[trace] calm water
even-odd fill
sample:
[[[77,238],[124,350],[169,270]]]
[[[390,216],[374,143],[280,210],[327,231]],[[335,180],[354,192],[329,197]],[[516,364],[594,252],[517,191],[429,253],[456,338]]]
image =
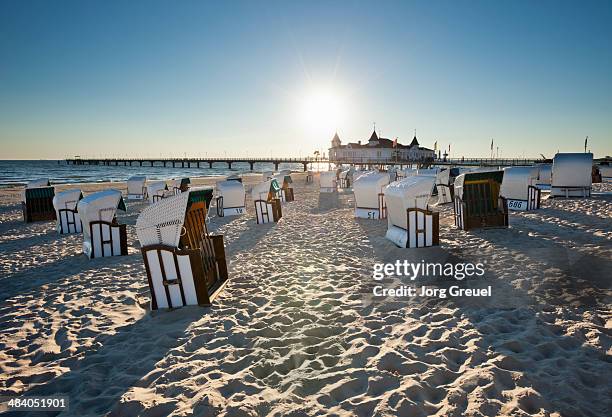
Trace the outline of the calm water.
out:
[[[243,163],[234,163],[230,171],[225,164],[218,163],[212,169],[193,167],[189,168],[154,166],[109,166],[67,165],[65,161],[50,161],[46,160],[30,161],[14,161],[0,160],[0,187],[16,185],[23,185],[29,180],[39,178],[49,178],[52,183],[70,183],[120,181],[124,181],[130,176],[139,174],[146,175],[148,179],[168,179],[183,176],[187,177],[218,176],[241,173],[248,173],[250,168],[249,164]],[[260,172],[274,169],[274,164],[256,163],[253,172]],[[279,169],[290,169],[296,171],[302,171],[304,167],[300,164],[280,164]]]

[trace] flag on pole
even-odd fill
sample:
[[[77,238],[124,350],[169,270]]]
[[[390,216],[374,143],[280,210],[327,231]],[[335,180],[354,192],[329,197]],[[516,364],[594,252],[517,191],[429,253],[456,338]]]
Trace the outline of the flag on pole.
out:
[[[586,136],[584,144],[584,147],[585,151],[584,151],[586,154],[587,148],[588,136]]]
[[[490,147],[491,151],[493,150],[494,142],[492,138]]]
[[[449,149],[448,147],[449,150],[449,154],[451,150],[451,144],[449,144]]]
[[[397,146],[398,138],[396,137],[393,142],[393,147],[396,148]]]
[[[437,151],[437,140],[434,144],[434,151]]]

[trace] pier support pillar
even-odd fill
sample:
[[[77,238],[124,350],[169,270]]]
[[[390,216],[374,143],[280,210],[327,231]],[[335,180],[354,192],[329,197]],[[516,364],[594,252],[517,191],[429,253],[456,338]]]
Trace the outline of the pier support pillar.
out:
[[[197,167],[199,170],[200,166],[200,161],[197,161]]]
[[[213,162],[211,161],[208,162],[209,166],[209,169],[212,169],[213,165]]]
[[[253,171],[254,169],[254,162],[250,161],[249,163],[250,167],[250,171]]]
[[[307,170],[308,163],[307,162],[303,162],[303,171],[306,172]]]
[[[275,171],[278,171],[279,166],[279,162],[275,161],[274,163],[275,169]]]
[[[181,161],[181,167],[184,168],[184,161]]]
[[[231,171],[232,167],[232,162],[231,161],[227,161],[228,165],[228,167]]]

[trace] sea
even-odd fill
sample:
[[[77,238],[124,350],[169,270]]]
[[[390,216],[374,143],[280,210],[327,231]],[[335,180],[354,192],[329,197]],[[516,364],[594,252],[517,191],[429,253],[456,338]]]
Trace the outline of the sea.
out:
[[[167,167],[159,166],[140,166],[134,162],[134,166],[69,165],[63,160],[0,160],[0,187],[6,187],[24,185],[31,180],[39,178],[49,178],[52,184],[109,182],[114,181],[124,181],[134,175],[144,175],[151,180],[161,180],[184,177],[224,176],[234,174],[241,174],[260,173],[266,170],[274,170],[274,163],[256,163],[252,172],[248,163],[233,163],[230,170],[225,163],[215,163],[213,168],[208,168],[208,164],[201,164],[201,167],[182,168],[178,166],[174,168],[169,163]],[[278,170],[287,169],[298,172],[303,171],[303,164],[281,163]]]

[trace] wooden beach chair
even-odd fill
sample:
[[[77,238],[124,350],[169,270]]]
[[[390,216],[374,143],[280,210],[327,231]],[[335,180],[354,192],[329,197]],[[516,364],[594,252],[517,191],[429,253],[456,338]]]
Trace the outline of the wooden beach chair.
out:
[[[388,229],[385,237],[398,246],[404,248],[418,248],[439,245],[439,213],[429,210],[428,203],[432,193],[436,177],[432,176],[412,176],[400,180],[388,185],[384,191],[387,208]]]
[[[513,210],[522,211],[539,209],[541,201],[541,190],[535,186],[538,174],[538,169],[534,167],[508,167],[504,169],[503,179],[500,190],[500,196],[507,200],[507,205],[509,210]]]
[[[189,190],[164,200],[143,210],[136,222],[136,231],[141,245],[141,249],[151,295],[151,309],[174,308],[190,305],[209,306],[227,283],[228,275],[223,235],[213,235],[208,232],[206,224],[207,213],[205,193]]]
[[[217,182],[216,187],[216,211],[218,216],[221,217],[239,215],[246,213],[246,197],[245,188],[241,181],[237,180],[228,180]]]
[[[53,205],[56,212],[56,228],[59,234],[63,234],[82,233],[82,223],[77,208],[78,202],[84,197],[80,189],[76,189],[74,190],[68,190],[57,193],[53,199]]]
[[[342,169],[344,170],[339,170],[337,174],[337,184],[338,188],[342,189],[346,189],[351,187],[351,183],[349,173],[350,175],[350,169]]]
[[[110,189],[88,195],[79,201],[77,208],[79,214],[82,222],[83,240],[83,253],[91,259],[102,257],[127,255],[127,232],[125,224],[118,224],[116,217],[116,213],[117,209],[125,211],[126,207],[121,192],[117,190]]]
[[[146,182],[146,176],[133,176],[127,179],[127,196],[128,200],[134,199],[137,200],[144,200],[147,196],[147,189],[145,184]]]
[[[45,221],[56,220],[56,212],[53,205],[53,199],[55,195],[54,187],[50,186],[49,180],[45,178],[31,181],[27,183],[22,195],[22,212],[24,221],[27,223],[39,221]]]
[[[604,182],[612,182],[612,166],[603,164],[598,166],[601,176],[601,181]]]
[[[459,229],[466,230],[477,228],[508,227],[508,211],[506,199],[500,196],[499,192],[503,178],[503,171],[484,171],[482,172],[472,172],[459,175],[455,180],[454,189],[454,208],[455,224]]]
[[[273,222],[278,222],[282,217],[282,210],[280,197],[281,195],[281,188],[276,179],[270,179],[254,186],[252,192],[252,197],[255,207],[255,211],[257,224],[263,224]]]
[[[314,180],[314,172],[312,170],[308,170],[307,173],[305,180],[306,183],[312,183]]]
[[[574,197],[585,198],[591,196],[592,179],[593,153],[557,153],[553,159],[552,169],[551,192],[550,197]]]
[[[368,172],[356,178],[353,184],[353,190],[355,198],[355,217],[367,219],[385,219],[387,216],[386,209],[385,196],[383,190],[389,183],[389,178],[386,173],[372,172]]]

